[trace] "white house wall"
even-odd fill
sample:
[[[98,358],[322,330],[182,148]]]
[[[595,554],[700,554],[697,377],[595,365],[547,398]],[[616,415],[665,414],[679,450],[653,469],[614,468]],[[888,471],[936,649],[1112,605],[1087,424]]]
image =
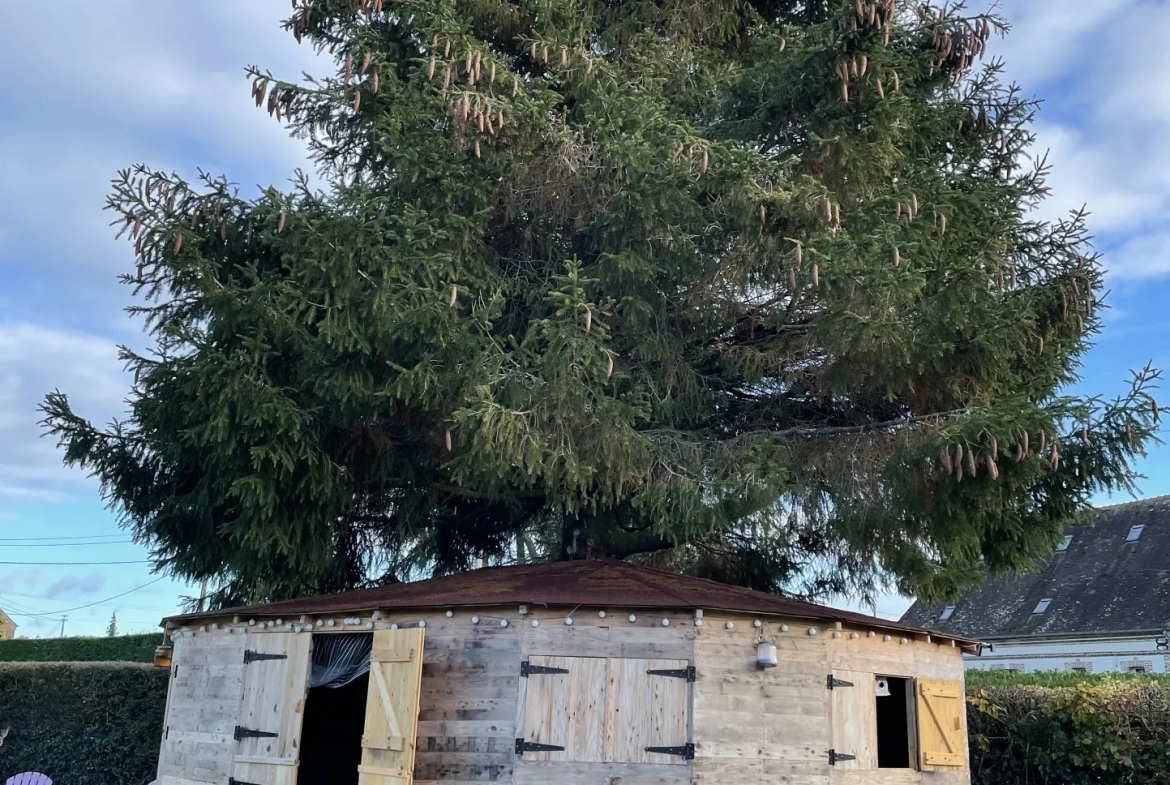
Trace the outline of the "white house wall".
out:
[[[967,670],[1068,671],[1082,668],[1091,673],[1116,672],[1128,672],[1137,667],[1145,668],[1146,672],[1159,673],[1170,672],[1170,652],[1159,649],[1158,634],[1138,636],[1096,637],[1088,639],[1035,639],[997,642],[985,646],[981,656],[964,656]]]

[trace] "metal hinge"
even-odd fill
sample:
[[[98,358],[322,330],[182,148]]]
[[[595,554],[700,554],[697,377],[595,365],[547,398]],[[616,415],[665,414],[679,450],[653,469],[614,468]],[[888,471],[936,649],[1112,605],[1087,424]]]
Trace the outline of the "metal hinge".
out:
[[[835,678],[832,674],[828,674],[826,682],[826,685],[829,690],[833,690],[837,687],[854,687],[853,683]]]
[[[668,670],[648,670],[647,674],[652,675],[684,679],[688,682],[692,683],[696,681],[697,677],[696,667],[690,666],[682,669]]]
[[[647,747],[643,749],[647,752],[683,757],[686,760],[693,760],[695,756],[695,748],[693,743],[688,743],[684,745],[676,747]]]
[[[555,745],[527,742],[522,738],[517,738],[515,744],[515,750],[516,754],[521,755],[526,752],[541,752],[564,751],[565,747]]]
[[[521,677],[526,678],[531,675],[562,674],[568,674],[570,670],[566,669],[546,666],[532,665],[526,660],[521,662]]]
[[[240,726],[236,726],[234,732],[234,739],[239,740],[247,738],[275,738],[279,737],[279,733],[275,732],[269,732],[247,728]]]
[[[288,654],[271,654],[245,650],[243,662],[247,664],[257,661],[270,660],[279,660],[288,658]]]
[[[847,761],[856,760],[856,756],[843,753],[839,753],[832,749],[828,751],[829,763],[831,765],[836,765],[837,762],[842,761]]]

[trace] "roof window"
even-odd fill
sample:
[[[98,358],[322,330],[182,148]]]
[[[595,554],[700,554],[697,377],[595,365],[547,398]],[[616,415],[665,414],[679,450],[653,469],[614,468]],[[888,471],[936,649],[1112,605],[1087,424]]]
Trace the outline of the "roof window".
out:
[[[1051,604],[1052,600],[1051,598],[1046,598],[1041,600],[1035,608],[1032,614],[1041,614],[1045,612]]]
[[[1143,525],[1136,525],[1130,528],[1128,536],[1127,534],[1126,542],[1137,542],[1144,530],[1145,526]]]
[[[1056,552],[1066,552],[1069,548],[1073,539],[1073,535],[1065,535],[1063,541],[1057,544],[1056,548]]]
[[[940,621],[944,621],[949,620],[955,611],[957,607],[952,605],[950,606],[946,606],[942,612],[939,618]]]

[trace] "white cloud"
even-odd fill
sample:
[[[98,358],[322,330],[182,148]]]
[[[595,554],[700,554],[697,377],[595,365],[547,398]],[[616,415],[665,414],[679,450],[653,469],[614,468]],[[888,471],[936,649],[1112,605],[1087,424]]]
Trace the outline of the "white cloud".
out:
[[[1170,51],[1163,46],[1158,32],[1170,25],[1170,6],[1127,0],[1105,0],[1071,4],[1063,0],[1011,0],[1002,9],[1015,28],[1006,40],[995,43],[993,52],[1005,58],[1008,77],[1020,83],[1026,94],[1044,97],[1037,126],[1037,153],[1050,149],[1052,196],[1039,211],[1043,217],[1056,218],[1084,205],[1090,210],[1089,227],[1097,236],[1112,281],[1170,276],[1170,235],[1163,229],[1170,221],[1170,92],[1161,89],[1162,76],[1170,67]]]
[[[145,0],[109,0],[62,9],[50,3],[20,3],[5,9],[5,24],[0,27],[0,71],[22,76],[0,82],[0,172],[0,273],[9,284],[0,294],[0,314],[10,319],[50,318],[76,326],[82,318],[108,332],[137,331],[121,312],[130,294],[115,278],[132,266],[129,246],[116,244],[102,204],[117,170],[140,162],[194,179],[197,167],[234,178],[247,190],[256,184],[284,186],[294,169],[305,164],[304,145],[252,103],[243,67],[254,62],[295,80],[303,70],[320,70],[321,64],[309,47],[299,46],[278,24],[290,9],[284,0],[211,1],[193,4],[156,3]],[[36,317],[27,309],[34,298],[42,313]],[[52,30],[53,46],[46,48],[43,31]]]
[[[52,501],[60,499],[83,483],[92,494],[92,486],[81,473],[63,468],[60,453],[51,439],[41,438],[40,415],[37,408],[46,393],[58,389],[68,392],[77,411],[101,423],[121,414],[129,380],[121,369],[116,346],[110,341],[87,334],[22,324],[0,324],[0,443],[6,446],[0,454],[0,499],[27,501]]]

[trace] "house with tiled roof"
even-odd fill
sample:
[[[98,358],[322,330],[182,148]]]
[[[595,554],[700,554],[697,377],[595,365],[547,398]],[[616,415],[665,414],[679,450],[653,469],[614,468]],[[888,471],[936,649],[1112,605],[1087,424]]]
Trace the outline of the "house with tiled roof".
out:
[[[9,640],[15,637],[17,626],[16,622],[0,607],[0,640]]]
[[[968,668],[990,670],[1104,672],[1170,672],[1170,495],[1101,509],[1089,522],[1069,527],[1053,552],[1039,562],[1035,571],[1003,578],[988,578],[952,603],[915,603],[902,618],[903,623],[979,640],[984,644],[982,656],[966,660]]]

